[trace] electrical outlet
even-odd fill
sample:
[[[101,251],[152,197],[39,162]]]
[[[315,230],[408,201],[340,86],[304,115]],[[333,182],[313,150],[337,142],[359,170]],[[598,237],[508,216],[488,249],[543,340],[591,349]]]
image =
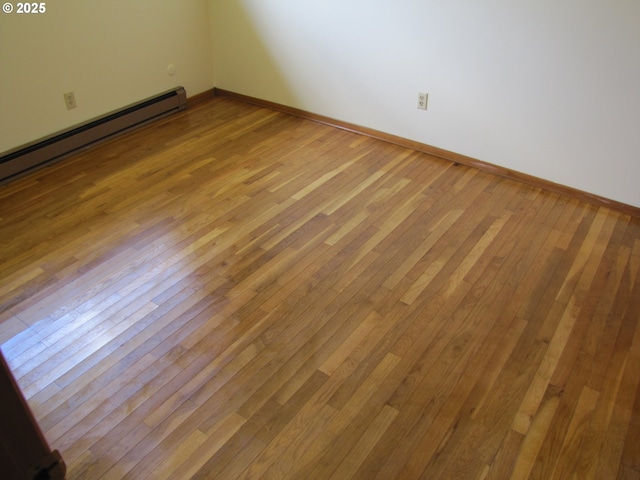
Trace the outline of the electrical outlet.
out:
[[[68,92],[63,94],[66,106],[67,109],[71,109],[76,108],[77,104],[76,103],[74,92]]]
[[[428,98],[428,93],[419,93],[418,96],[418,102],[417,107],[418,109],[427,110]]]

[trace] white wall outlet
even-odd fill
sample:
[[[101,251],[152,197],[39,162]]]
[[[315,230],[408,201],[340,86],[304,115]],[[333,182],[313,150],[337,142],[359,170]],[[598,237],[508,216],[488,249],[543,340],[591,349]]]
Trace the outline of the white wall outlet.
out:
[[[428,100],[428,93],[418,93],[418,102],[417,107],[418,109],[427,110]]]
[[[76,108],[77,104],[76,103],[74,92],[68,92],[63,94],[66,106],[67,109],[71,109]]]

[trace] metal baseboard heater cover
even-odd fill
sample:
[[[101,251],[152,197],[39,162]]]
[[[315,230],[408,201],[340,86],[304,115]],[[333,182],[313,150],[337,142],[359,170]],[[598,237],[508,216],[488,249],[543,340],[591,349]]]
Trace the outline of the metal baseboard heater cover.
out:
[[[6,152],[0,156],[0,182],[52,161],[60,159],[64,156],[98,141],[141,125],[175,112],[186,109],[186,93],[183,87],[176,88],[83,123],[28,144]]]

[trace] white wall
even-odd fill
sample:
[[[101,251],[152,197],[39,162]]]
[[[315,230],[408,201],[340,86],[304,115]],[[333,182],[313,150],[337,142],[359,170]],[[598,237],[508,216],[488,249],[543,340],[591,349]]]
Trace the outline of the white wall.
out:
[[[209,18],[207,0],[47,0],[44,14],[0,14],[0,153],[13,148],[180,85],[185,87],[188,97],[214,87]],[[74,91],[78,108],[67,110],[63,98],[63,92]],[[168,64],[176,65],[174,76],[167,75]]]
[[[639,207],[640,202],[640,3],[636,0],[522,0],[342,0],[302,1],[281,0],[209,0],[217,86],[415,140]],[[426,112],[415,109],[419,90],[429,92],[429,108]]]

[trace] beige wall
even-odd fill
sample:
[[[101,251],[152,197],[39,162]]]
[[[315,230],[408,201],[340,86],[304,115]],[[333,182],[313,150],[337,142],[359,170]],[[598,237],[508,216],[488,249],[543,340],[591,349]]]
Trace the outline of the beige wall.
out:
[[[45,14],[0,14],[0,153],[179,85],[184,86],[189,97],[213,87],[213,72],[207,0],[48,0]],[[74,90],[78,108],[67,111],[62,93]],[[166,67],[172,63],[177,70],[173,76],[168,75]]]
[[[636,0],[565,0],[325,0],[316,2],[280,0],[210,0],[216,86],[398,135],[640,207],[640,3]],[[419,91],[429,92],[429,108],[426,112],[415,109]]]
[[[216,86],[405,137],[640,207],[640,134],[640,2],[633,0],[556,1],[552,0],[325,0],[316,2],[281,0],[59,0],[46,2],[47,13],[35,15],[0,14],[0,153],[180,84],[190,96]],[[61,94],[74,90],[79,107],[67,111]],[[418,91],[429,92],[429,108],[426,112],[416,109]],[[176,75],[168,76],[167,65],[176,65]]]

